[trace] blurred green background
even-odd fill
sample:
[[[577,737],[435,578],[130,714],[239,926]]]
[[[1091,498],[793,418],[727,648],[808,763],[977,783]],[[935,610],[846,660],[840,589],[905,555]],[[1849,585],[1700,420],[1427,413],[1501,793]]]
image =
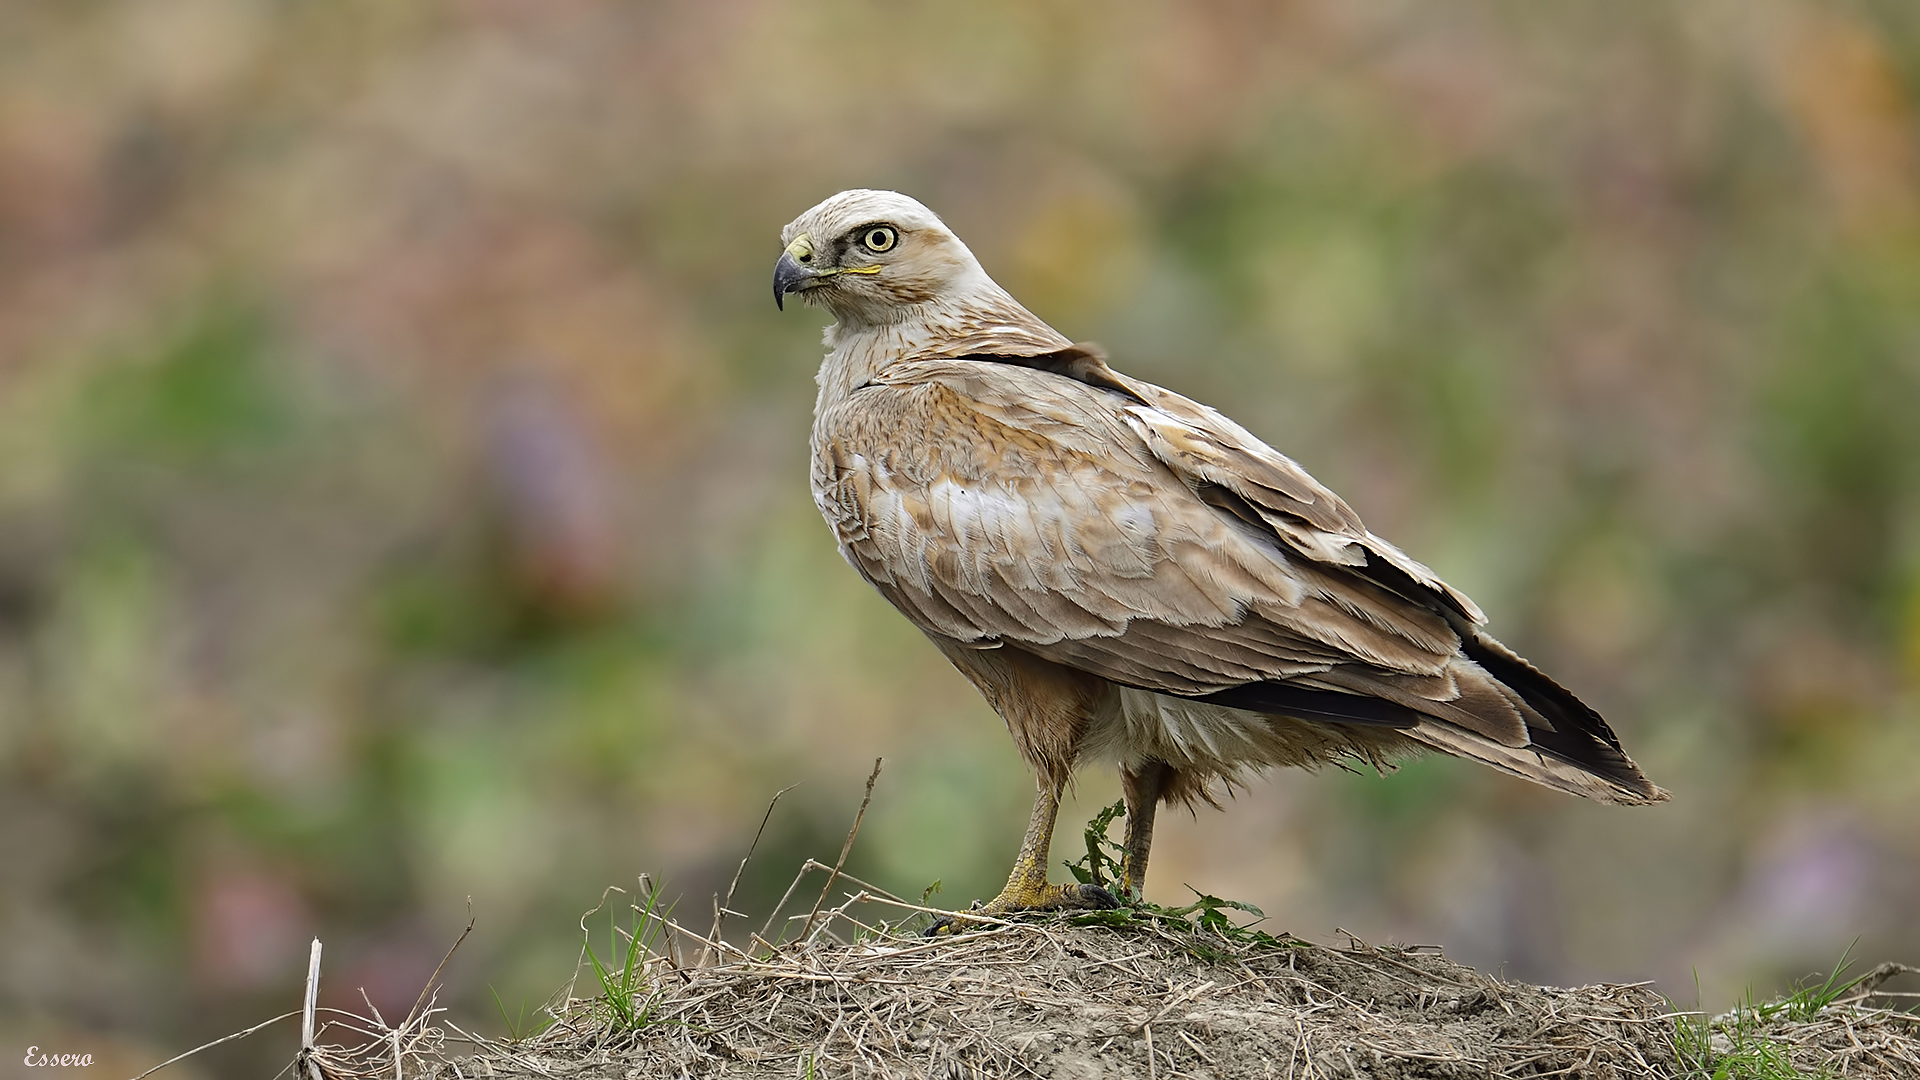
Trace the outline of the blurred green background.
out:
[[[1178,902],[1186,885],[1264,905],[1276,931],[1444,944],[1454,957],[1535,981],[1640,980],[1719,1008],[1749,982],[1764,994],[1840,955],[1917,960],[1920,860],[1920,6],[1874,2],[1002,2],[483,0],[81,0],[0,5],[0,1046],[5,1069],[30,1045],[95,1053],[98,1075],[133,1071],[294,1004],[311,935],[328,942],[328,999],[403,1011],[473,907],[479,926],[447,971],[456,1019],[499,1034],[490,993],[534,1007],[573,970],[579,911],[648,870],[699,912],[727,881],[774,790],[804,780],[780,805],[735,907],[763,914],[804,857],[835,854],[874,756],[888,758],[853,867],[884,886],[960,904],[996,890],[1022,826],[1031,785],[996,717],[911,627],[842,565],[806,494],[805,457],[821,316],[768,302],[779,226],[839,188],[897,187],[940,211],[1003,284],[1075,339],[1103,341],[1121,369],[1222,407],[1341,491],[1373,526],[1479,599],[1498,634],[1600,708],[1673,803],[1640,811],[1591,806],[1458,761],[1419,761],[1393,777],[1280,774],[1215,812],[1164,819],[1152,894]],[[288,1028],[178,1067],[178,1076],[265,1075],[292,1052]],[[1088,772],[1061,835],[1117,793],[1111,774]]]

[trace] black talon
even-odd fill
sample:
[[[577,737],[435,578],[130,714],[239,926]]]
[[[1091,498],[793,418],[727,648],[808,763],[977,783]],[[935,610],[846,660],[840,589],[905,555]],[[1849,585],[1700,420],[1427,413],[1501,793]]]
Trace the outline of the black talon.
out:
[[[1078,886],[1081,907],[1098,910],[1113,910],[1123,906],[1121,900],[1107,889],[1097,885],[1083,884]]]

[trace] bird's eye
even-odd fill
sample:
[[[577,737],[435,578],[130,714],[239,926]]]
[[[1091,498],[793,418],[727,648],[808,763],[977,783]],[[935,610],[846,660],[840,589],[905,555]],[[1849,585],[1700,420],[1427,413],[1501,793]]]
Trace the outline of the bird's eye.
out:
[[[877,253],[890,250],[897,243],[897,232],[891,227],[880,226],[868,229],[862,237],[862,243],[870,251]]]

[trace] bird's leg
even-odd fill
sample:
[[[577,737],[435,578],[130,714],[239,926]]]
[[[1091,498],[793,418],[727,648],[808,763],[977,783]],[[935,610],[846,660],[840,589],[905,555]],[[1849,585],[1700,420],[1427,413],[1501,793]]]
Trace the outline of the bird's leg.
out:
[[[1101,886],[1073,884],[1049,885],[1046,864],[1065,781],[1064,773],[1056,777],[1041,776],[1030,822],[1006,885],[997,897],[973,908],[980,914],[1003,916],[1019,912],[1064,909],[1105,909],[1120,906],[1114,896]],[[961,917],[938,919],[928,930],[929,935],[951,932],[965,919]]]
[[[998,896],[982,907],[991,914],[1017,910],[1078,906],[1078,885],[1053,887],[1048,885],[1046,861],[1050,850],[1051,836],[1055,828],[1063,783],[1043,776],[1039,779],[1038,790],[1030,821],[1006,885]]]
[[[1126,831],[1119,886],[1121,898],[1131,902],[1142,899],[1157,806],[1174,774],[1173,768],[1164,762],[1148,761],[1137,767],[1123,767],[1121,775],[1123,795],[1126,806]]]

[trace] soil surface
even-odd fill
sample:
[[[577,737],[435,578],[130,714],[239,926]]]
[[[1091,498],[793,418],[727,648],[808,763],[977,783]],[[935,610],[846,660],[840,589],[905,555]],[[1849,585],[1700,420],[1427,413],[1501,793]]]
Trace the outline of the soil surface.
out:
[[[788,947],[765,957],[689,970],[658,957],[646,966],[645,1022],[626,1029],[585,1001],[538,1039],[491,1048],[459,1063],[465,1076],[647,1079],[657,1077],[867,1077],[1207,1078],[1650,1077],[1683,1075],[1671,1003],[1642,986],[1539,987],[1494,979],[1428,951],[1366,946],[1331,947],[1290,939],[1232,937],[1156,926],[1104,927],[1045,923],[1012,925],[936,940],[886,936],[861,944]]]

